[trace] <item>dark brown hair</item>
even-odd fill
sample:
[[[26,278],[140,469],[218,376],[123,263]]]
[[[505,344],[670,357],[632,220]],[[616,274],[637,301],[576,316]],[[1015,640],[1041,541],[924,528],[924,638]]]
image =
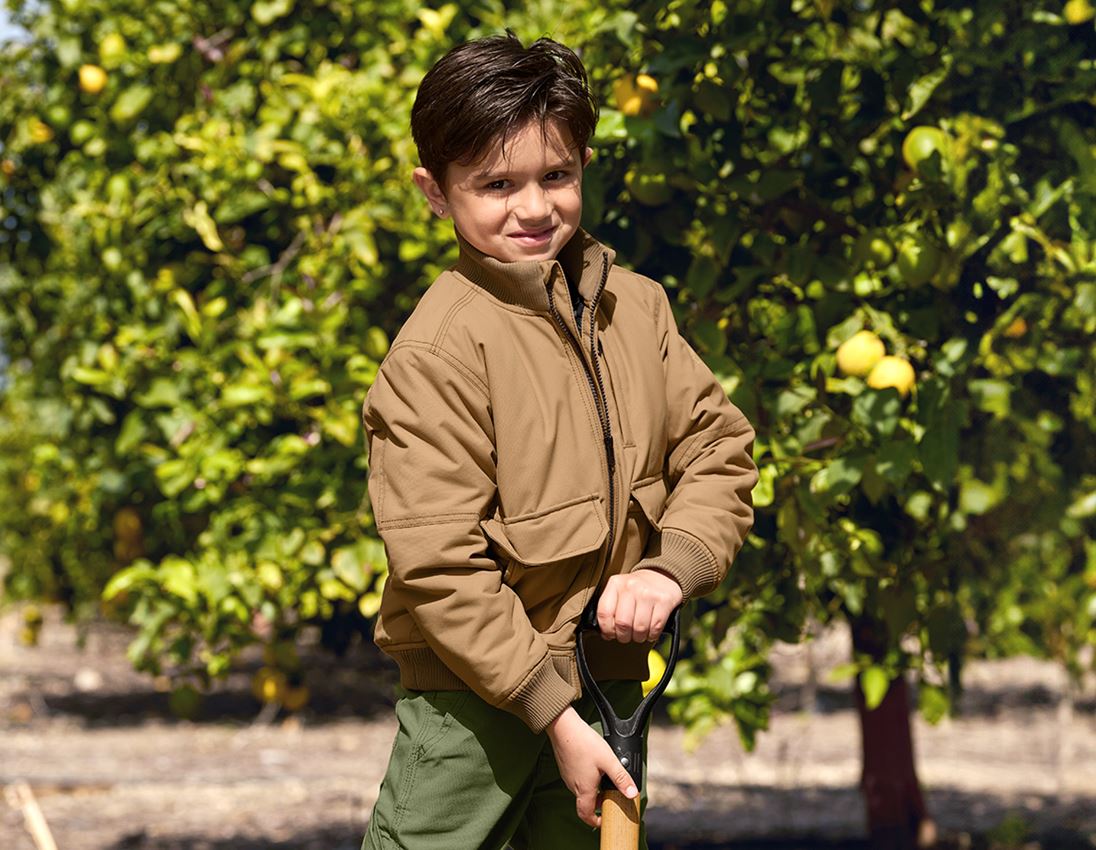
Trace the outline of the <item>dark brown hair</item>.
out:
[[[467,41],[449,50],[422,79],[411,113],[411,129],[421,163],[444,189],[447,167],[452,163],[469,166],[482,158],[497,139],[504,147],[509,136],[533,118],[539,121],[544,132],[547,119],[558,118],[569,131],[572,141],[582,153],[595,129],[599,108],[591,93],[585,68],[574,51],[547,37],[539,38],[526,48],[509,28],[505,34]]]

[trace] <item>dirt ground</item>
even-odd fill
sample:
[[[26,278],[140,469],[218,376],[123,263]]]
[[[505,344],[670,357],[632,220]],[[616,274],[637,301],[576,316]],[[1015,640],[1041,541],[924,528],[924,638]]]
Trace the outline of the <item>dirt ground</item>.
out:
[[[247,682],[261,661],[251,657],[207,700],[197,723],[172,719],[165,693],[148,677],[134,673],[124,655],[129,633],[108,624],[91,628],[81,649],[74,629],[49,610],[39,647],[25,647],[17,639],[22,617],[11,609],[0,618],[0,812],[0,850],[39,850],[27,825],[19,782],[28,785],[60,850],[357,850],[395,734],[392,711],[394,670],[384,657],[364,645],[337,662],[317,656],[309,669],[312,704],[297,717],[262,717]],[[732,727],[713,733],[695,753],[683,750],[683,731],[662,721],[652,726],[649,742],[649,831],[653,848],[863,847],[863,808],[858,792],[859,730],[847,689],[826,685],[825,672],[847,658],[847,637],[831,631],[807,647],[780,646],[776,658],[777,711],[753,753],[744,752]],[[970,665],[962,715],[934,726],[915,720],[915,741],[921,778],[940,831],[954,847],[1096,848],[1096,685],[1090,682],[1070,703],[1062,701],[1063,679],[1056,667],[1028,659]],[[820,685],[809,711],[811,669]]]

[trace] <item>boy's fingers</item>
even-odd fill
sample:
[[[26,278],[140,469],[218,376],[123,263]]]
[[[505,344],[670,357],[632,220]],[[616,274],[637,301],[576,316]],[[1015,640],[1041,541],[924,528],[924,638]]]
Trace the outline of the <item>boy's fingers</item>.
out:
[[[600,824],[595,812],[596,806],[597,789],[589,792],[583,792],[576,797],[576,811],[579,818],[584,822],[592,827],[596,827]]]
[[[633,640],[637,642],[647,642],[651,639],[653,612],[653,606],[645,602],[637,604],[633,621]]]
[[[630,799],[636,797],[639,793],[631,776],[614,754],[610,754],[606,764],[602,768],[603,772],[608,776],[620,792]]]
[[[617,594],[614,582],[610,581],[602,593],[600,597],[597,609],[597,617],[600,630],[603,637],[609,639],[615,637],[615,625],[614,614],[617,604]]]
[[[612,776],[612,780],[619,790],[629,799],[636,797],[639,794],[632,778],[624,768],[620,768],[619,772]]]
[[[617,600],[615,616],[616,624],[615,635],[617,640],[621,642],[629,642],[633,640],[632,626],[636,610],[636,604],[633,594],[625,593]]]

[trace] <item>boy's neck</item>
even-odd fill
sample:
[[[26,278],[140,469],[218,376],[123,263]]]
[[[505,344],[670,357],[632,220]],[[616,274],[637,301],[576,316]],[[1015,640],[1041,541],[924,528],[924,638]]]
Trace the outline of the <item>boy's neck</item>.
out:
[[[562,270],[573,300],[576,292],[586,301],[591,301],[599,286],[606,252],[608,265],[613,262],[616,253],[579,228],[553,260],[504,262],[485,254],[470,243],[455,228],[460,254],[454,268],[502,300],[537,309],[548,310],[548,304],[545,283],[551,270],[557,263]]]

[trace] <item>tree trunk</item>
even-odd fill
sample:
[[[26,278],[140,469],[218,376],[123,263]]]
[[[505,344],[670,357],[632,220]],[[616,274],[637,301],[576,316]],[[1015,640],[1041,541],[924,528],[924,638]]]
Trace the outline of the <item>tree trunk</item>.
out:
[[[862,736],[862,765],[861,788],[864,797],[870,845],[879,850],[910,850],[935,844],[935,826],[928,814],[916,772],[910,717],[909,687],[902,676],[892,682],[882,702],[873,711],[867,709],[858,677],[854,689]],[[874,661],[881,661],[886,651],[886,628],[884,624],[864,618],[851,618],[853,653],[867,653]]]

